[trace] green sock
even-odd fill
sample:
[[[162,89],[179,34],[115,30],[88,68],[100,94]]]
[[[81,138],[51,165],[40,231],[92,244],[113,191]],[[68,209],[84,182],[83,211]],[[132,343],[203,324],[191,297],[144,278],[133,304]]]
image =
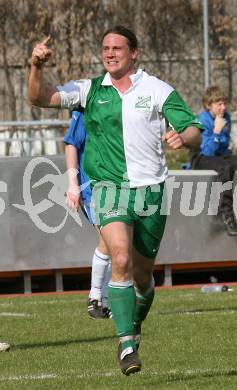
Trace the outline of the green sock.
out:
[[[136,348],[136,344],[134,338],[133,340],[121,341],[120,339],[120,341],[122,344],[122,350],[124,350],[129,347],[133,347],[132,348],[135,352]]]
[[[127,336],[135,334],[134,321],[134,316],[136,304],[136,296],[134,287],[132,286],[124,287],[126,286],[117,287],[109,285],[108,291],[109,305],[112,311],[113,319],[115,323],[116,333],[119,337]],[[123,343],[123,349],[128,346],[134,347],[134,340]]]
[[[137,332],[140,332],[140,328],[141,324],[145,319],[149,311],[153,301],[154,297],[154,287],[147,292],[143,293],[136,291],[136,307],[134,319],[135,328]]]

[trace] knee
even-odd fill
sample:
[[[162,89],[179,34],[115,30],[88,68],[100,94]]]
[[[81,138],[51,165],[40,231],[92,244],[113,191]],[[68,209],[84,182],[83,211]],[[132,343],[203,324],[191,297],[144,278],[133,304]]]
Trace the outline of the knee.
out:
[[[117,248],[113,251],[112,256],[113,267],[116,269],[116,273],[123,274],[128,272],[130,268],[130,258],[129,253],[125,250],[121,248]]]

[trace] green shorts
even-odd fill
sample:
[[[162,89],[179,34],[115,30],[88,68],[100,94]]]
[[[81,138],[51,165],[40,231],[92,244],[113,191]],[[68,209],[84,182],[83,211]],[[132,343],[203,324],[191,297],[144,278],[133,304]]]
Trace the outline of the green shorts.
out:
[[[164,232],[166,220],[166,215],[160,214],[163,199],[164,183],[159,184],[146,187],[138,188],[118,187],[110,183],[97,183],[93,188],[93,198],[95,202],[95,206],[97,225],[101,227],[113,222],[118,221],[134,226],[134,239],[133,243],[137,251],[146,257],[155,258],[160,246],[160,243]]]

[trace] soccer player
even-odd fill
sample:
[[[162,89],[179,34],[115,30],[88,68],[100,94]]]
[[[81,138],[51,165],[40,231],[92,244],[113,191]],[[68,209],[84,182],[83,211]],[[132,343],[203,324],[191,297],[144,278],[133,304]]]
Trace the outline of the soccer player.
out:
[[[112,276],[109,285],[109,302],[117,334],[119,338],[118,359],[122,371],[126,376],[141,370],[141,363],[138,353],[138,349],[141,332],[141,325],[148,313],[154,297],[153,267],[164,231],[166,218],[161,211],[164,183],[168,174],[164,150],[164,143],[176,151],[184,146],[190,148],[199,147],[201,138],[199,121],[177,92],[168,84],[140,69],[136,70],[136,62],[138,58],[138,43],[135,33],[123,26],[115,26],[105,32],[102,38],[102,59],[106,73],[93,79],[81,79],[69,82],[62,86],[53,86],[44,81],[43,74],[44,64],[52,55],[52,50],[48,47],[49,37],[34,47],[32,55],[32,63],[29,81],[29,97],[32,104],[44,107],[59,107],[71,110],[80,105],[84,108],[85,125],[88,134],[83,165],[93,187],[93,195],[95,199],[97,224],[110,254],[112,262]],[[174,129],[162,135],[161,124],[165,117]]]
[[[66,161],[68,170],[69,187],[67,193],[67,203],[72,209],[77,210],[80,204],[82,210],[90,223],[96,225],[95,213],[93,209],[91,194],[91,189],[89,180],[83,168],[83,160],[86,137],[86,130],[84,125],[83,114],[81,111],[73,111],[71,117],[70,126],[64,138],[65,146]],[[88,302],[88,313],[90,318],[94,319],[107,318],[111,318],[111,312],[108,306],[108,285],[111,272],[111,264],[107,249],[98,228],[96,227],[99,239],[99,244],[94,253],[92,261],[91,287]],[[83,184],[87,186],[80,192],[80,185],[84,185]],[[78,176],[72,173],[78,170]]]

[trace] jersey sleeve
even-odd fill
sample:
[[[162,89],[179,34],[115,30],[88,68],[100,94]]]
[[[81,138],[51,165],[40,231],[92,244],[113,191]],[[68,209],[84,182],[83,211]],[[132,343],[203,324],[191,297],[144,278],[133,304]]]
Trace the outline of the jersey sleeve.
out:
[[[72,114],[69,128],[68,128],[67,132],[64,137],[64,143],[68,145],[72,145],[76,147],[78,151],[85,142],[86,135],[83,118],[83,114],[82,113],[77,111],[73,111]]]
[[[196,115],[192,112],[191,108],[187,105],[177,91],[173,91],[168,97],[163,105],[162,110],[163,115],[178,133],[183,132],[187,127],[192,126],[196,127],[202,130],[202,126]]]
[[[87,96],[89,92],[91,85],[91,80],[87,79],[83,80],[79,80],[73,81],[73,80],[63,85],[58,85],[57,88],[60,94],[61,102],[61,108],[66,108],[70,110],[72,110],[78,107],[78,106],[85,107],[86,105]]]

